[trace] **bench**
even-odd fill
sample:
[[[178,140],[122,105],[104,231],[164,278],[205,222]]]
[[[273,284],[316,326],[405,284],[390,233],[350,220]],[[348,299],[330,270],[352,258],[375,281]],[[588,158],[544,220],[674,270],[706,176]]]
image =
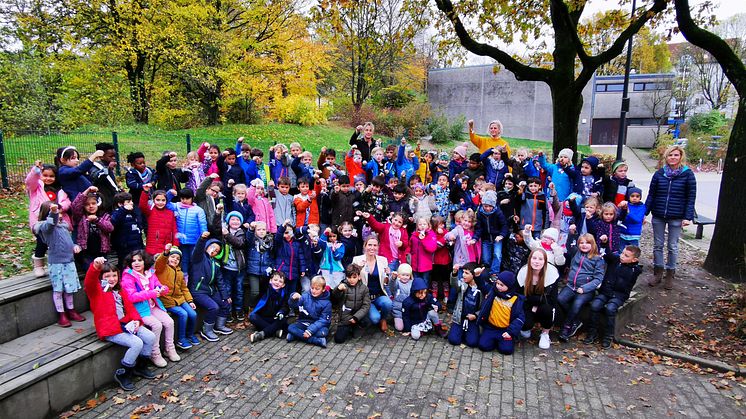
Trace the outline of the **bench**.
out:
[[[715,224],[715,220],[699,215],[695,209],[693,222],[697,227],[695,239],[703,239],[703,229],[705,225],[710,225]]]

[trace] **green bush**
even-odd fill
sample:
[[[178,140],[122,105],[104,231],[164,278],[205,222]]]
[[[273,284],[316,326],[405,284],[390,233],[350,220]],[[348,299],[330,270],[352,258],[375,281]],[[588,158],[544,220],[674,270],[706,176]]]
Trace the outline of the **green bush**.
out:
[[[415,97],[415,93],[405,87],[398,85],[383,88],[374,93],[370,100],[372,104],[379,108],[390,108],[399,109],[403,108],[410,103],[414,101]]]
[[[451,123],[446,116],[442,114],[438,114],[431,117],[428,121],[427,126],[429,133],[432,137],[431,141],[436,144],[441,144],[449,142],[461,142],[464,136],[463,131],[465,124],[465,119],[462,115]]]
[[[322,108],[318,107],[314,100],[310,98],[298,95],[290,95],[290,96],[276,100],[274,112],[279,122],[284,122],[297,124],[305,126],[309,126],[318,125],[326,122],[326,111]]]
[[[167,130],[184,129],[200,126],[205,122],[199,117],[199,113],[194,110],[185,109],[181,108],[177,109],[163,108],[155,108],[150,110],[149,117],[149,124]]]
[[[249,96],[241,98],[234,98],[226,105],[226,118],[230,123],[251,124],[261,124],[263,115],[262,110],[257,104],[255,99]]]
[[[691,130],[696,132],[700,132],[713,135],[718,134],[718,130],[726,125],[727,123],[726,119],[720,111],[716,110],[712,110],[709,112],[695,115],[689,118],[688,122]]]
[[[426,125],[431,113],[430,104],[417,102],[411,102],[402,109],[380,108],[370,108],[374,113],[373,121],[377,133],[392,137],[399,137],[403,135],[407,135],[412,138],[426,135],[428,131]]]

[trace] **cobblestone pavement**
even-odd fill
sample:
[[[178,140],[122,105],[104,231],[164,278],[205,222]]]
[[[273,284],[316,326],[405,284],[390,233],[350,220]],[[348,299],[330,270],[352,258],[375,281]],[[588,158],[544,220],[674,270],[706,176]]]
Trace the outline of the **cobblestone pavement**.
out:
[[[204,343],[187,351],[183,360],[158,371],[163,376],[153,381],[139,380],[133,393],[125,393],[113,387],[103,390],[106,399],[92,409],[77,412],[76,417],[128,417],[133,414],[145,417],[380,417],[384,418],[449,417],[620,417],[744,417],[745,386],[730,378],[672,366],[669,361],[640,362],[632,351],[620,348],[605,351],[573,341],[567,344],[554,343],[549,351],[538,350],[535,341],[520,344],[512,357],[465,347],[454,347],[434,336],[423,337],[419,342],[400,336],[387,337],[378,332],[342,345],[330,344],[328,349],[273,338],[251,345],[246,331],[238,331],[216,343]]]

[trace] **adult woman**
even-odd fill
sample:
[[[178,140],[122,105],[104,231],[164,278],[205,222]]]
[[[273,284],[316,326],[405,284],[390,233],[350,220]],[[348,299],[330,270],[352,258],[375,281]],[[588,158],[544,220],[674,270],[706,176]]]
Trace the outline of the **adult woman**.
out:
[[[678,251],[678,240],[681,234],[682,227],[689,225],[694,216],[694,206],[696,198],[696,179],[694,173],[686,165],[686,157],[684,149],[678,145],[674,145],[667,148],[663,156],[664,166],[655,172],[652,178],[646,203],[646,214],[653,212],[652,222],[654,235],[654,277],[648,281],[650,286],[656,286],[663,280],[664,268],[663,250],[666,228],[668,228],[667,253],[665,272],[664,289],[672,290]]]
[[[490,135],[489,137],[481,136],[477,135],[474,131],[474,120],[469,120],[468,124],[470,140],[479,150],[480,154],[485,153],[487,150],[498,147],[504,147],[507,152],[507,159],[512,154],[508,143],[501,138],[503,127],[502,123],[498,120],[491,121],[488,127]]]
[[[362,159],[367,162],[370,161],[370,151],[376,146],[376,142],[373,137],[375,128],[373,122],[367,122],[363,125],[358,125],[355,132],[351,136],[349,143],[352,146],[356,146],[359,151],[360,151]]]
[[[553,324],[557,298],[557,281],[559,274],[555,266],[548,262],[548,256],[545,250],[541,248],[536,248],[530,253],[528,263],[519,270],[517,278],[518,284],[524,289],[525,301],[523,306],[525,315],[525,321],[520,334],[525,338],[530,338],[533,327],[536,322],[540,323],[542,330],[539,341],[539,348],[548,349],[551,343],[549,336],[549,331]]]
[[[361,266],[361,278],[363,282],[369,289],[371,305],[368,315],[369,320],[374,324],[380,324],[380,329],[384,332],[388,330],[387,320],[386,320],[392,309],[392,302],[389,296],[388,289],[388,277],[390,273],[387,259],[383,256],[378,256],[379,246],[379,240],[375,235],[371,235],[366,240],[364,244],[364,254],[353,258],[353,263]]]

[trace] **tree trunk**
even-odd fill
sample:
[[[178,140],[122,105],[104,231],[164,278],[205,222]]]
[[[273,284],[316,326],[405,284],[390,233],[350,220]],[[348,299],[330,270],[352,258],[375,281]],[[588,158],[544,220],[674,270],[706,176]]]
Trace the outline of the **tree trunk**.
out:
[[[125,63],[129,85],[131,103],[132,105],[132,114],[136,123],[140,123],[147,124],[149,117],[149,101],[147,95],[147,90],[145,86],[145,64],[146,58],[144,54],[138,54],[134,67],[130,61]]]
[[[555,82],[550,84],[550,88],[552,96],[553,122],[553,156],[556,159],[560,151],[565,148],[569,148],[575,153],[577,149],[578,128],[580,116],[583,104],[583,99],[582,94],[577,93],[565,83],[559,83]]]
[[[746,194],[743,189],[746,184],[746,130],[746,97],[740,97],[738,110],[731,133],[722,176],[716,221],[714,232],[704,266],[709,272],[736,282],[746,282],[746,217],[744,217],[744,208],[746,208]]]

